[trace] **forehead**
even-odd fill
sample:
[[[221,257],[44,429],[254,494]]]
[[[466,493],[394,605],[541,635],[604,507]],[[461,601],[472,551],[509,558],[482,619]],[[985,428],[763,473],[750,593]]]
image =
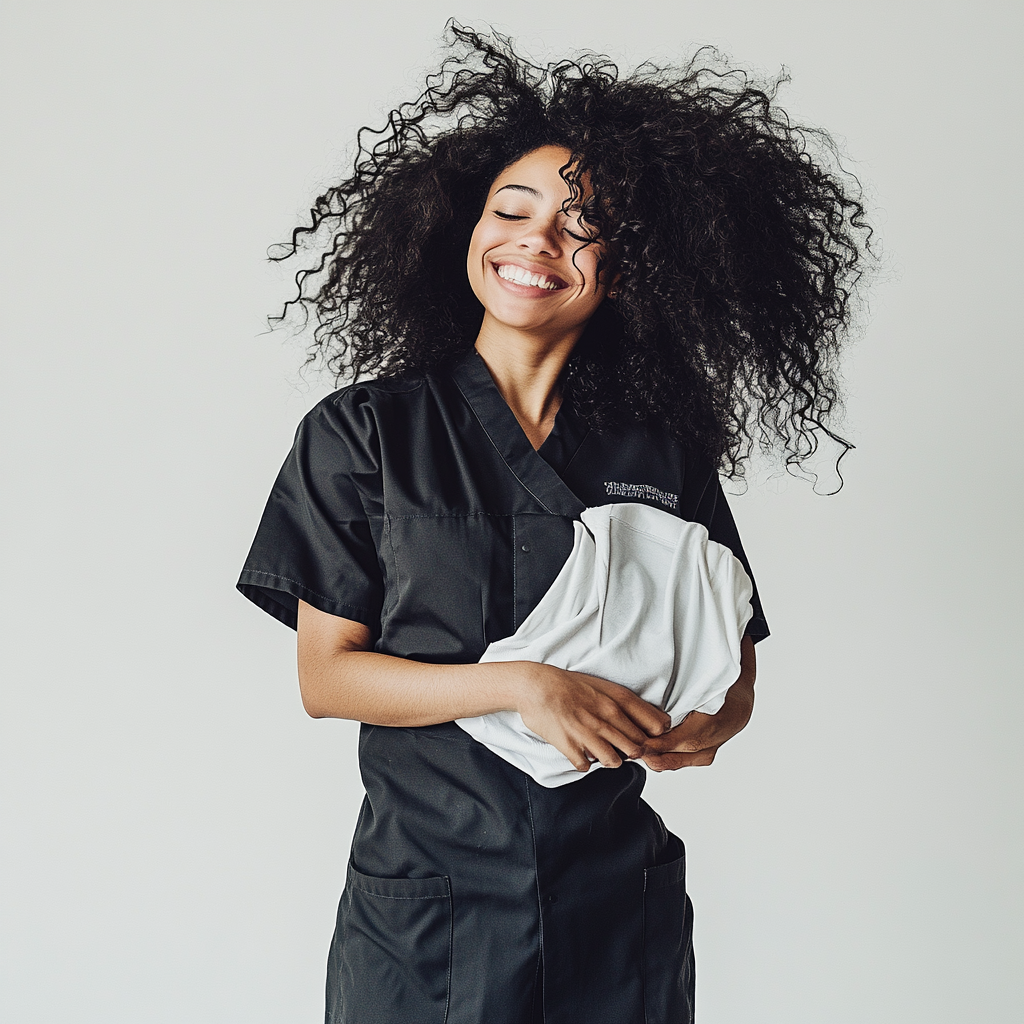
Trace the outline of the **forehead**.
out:
[[[572,155],[568,149],[559,146],[547,145],[529,152],[501,171],[492,184],[489,195],[511,186],[518,185],[540,194],[534,198],[563,201],[570,194],[570,188],[559,172],[570,162]]]

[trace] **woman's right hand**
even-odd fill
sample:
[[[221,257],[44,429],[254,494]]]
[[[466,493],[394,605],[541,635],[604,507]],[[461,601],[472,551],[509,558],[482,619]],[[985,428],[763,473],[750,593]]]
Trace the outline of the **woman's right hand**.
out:
[[[624,757],[632,759],[642,756],[648,739],[664,734],[672,724],[669,715],[641,698],[626,687],[598,677],[531,662],[518,662],[524,678],[517,709],[528,728],[561,751],[580,772],[586,772],[595,759],[606,767],[620,767]]]

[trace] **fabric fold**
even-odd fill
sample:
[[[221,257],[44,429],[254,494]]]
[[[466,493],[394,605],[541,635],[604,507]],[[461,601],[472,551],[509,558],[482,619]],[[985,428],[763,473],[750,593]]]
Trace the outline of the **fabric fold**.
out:
[[[707,528],[651,506],[635,503],[617,503],[586,509],[574,526],[574,547],[554,582],[513,635],[488,645],[480,662],[534,661],[605,678],[625,686],[670,714],[674,727],[692,710],[715,714],[740,670],[740,642],[751,615],[752,583],[738,558],[725,546],[709,539]],[[527,728],[517,712],[502,712],[456,721],[468,734],[548,788],[563,785],[584,777],[563,754]]]

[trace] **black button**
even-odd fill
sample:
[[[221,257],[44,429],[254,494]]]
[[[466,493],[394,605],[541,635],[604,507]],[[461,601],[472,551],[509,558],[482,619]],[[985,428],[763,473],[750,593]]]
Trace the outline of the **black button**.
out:
[[[546,895],[543,901],[549,904],[557,903],[557,896],[552,894],[553,895]]]
[[[528,544],[524,544],[521,546],[521,550],[525,553],[529,553],[530,551],[530,545]]]

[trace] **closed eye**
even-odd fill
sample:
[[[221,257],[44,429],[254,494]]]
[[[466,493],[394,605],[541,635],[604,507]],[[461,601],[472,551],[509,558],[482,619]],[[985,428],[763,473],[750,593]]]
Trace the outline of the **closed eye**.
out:
[[[492,211],[496,217],[505,221],[520,221],[528,219],[528,215],[517,215],[498,210]],[[577,241],[582,242],[591,242],[595,240],[591,237],[578,234],[572,231],[567,228],[563,228],[565,234]]]

